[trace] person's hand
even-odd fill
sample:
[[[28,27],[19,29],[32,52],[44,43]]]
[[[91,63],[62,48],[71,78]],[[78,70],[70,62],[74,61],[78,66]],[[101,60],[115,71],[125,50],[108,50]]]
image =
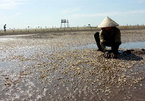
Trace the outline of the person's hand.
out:
[[[104,53],[104,57],[106,58],[110,58],[110,53],[108,51]]]
[[[113,53],[110,53],[110,57],[113,58],[117,58],[117,55]]]
[[[117,58],[117,55],[111,52],[112,53],[108,52],[105,52],[104,55],[105,58]]]

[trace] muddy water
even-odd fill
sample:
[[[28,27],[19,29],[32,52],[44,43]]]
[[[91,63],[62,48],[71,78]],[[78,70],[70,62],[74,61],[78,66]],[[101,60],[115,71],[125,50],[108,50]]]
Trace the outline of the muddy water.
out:
[[[123,54],[117,59],[106,59],[103,57],[101,52],[96,51],[97,47],[91,37],[87,37],[84,35],[72,36],[65,36],[60,38],[48,39],[35,39],[7,38],[3,38],[0,42],[0,100],[17,100],[15,101],[24,100],[30,100],[57,101],[93,101],[107,101],[120,101],[124,100],[129,101],[137,101],[135,100],[143,101],[145,98],[144,94],[145,90],[145,57],[144,52],[140,50],[129,55],[127,54]],[[140,44],[144,46],[144,41],[133,46],[129,44],[135,44],[137,43],[126,43],[122,44],[121,48],[135,48],[135,46],[138,48],[143,48]]]

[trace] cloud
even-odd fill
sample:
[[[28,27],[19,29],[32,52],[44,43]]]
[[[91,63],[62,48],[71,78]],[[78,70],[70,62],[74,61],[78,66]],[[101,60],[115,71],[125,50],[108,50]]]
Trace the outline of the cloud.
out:
[[[129,15],[132,14],[145,14],[145,10],[136,10],[132,11],[123,12]]]
[[[79,8],[68,8],[62,11],[63,14],[69,14],[74,13],[82,10]]]
[[[145,14],[145,10],[135,10],[133,11],[119,12],[115,11],[117,12],[105,12],[101,13],[89,14],[74,14],[69,17],[74,18],[80,18],[89,17],[93,17],[104,16],[102,17],[107,16],[118,16],[131,15],[141,14]]]
[[[0,9],[11,9],[16,7],[24,3],[22,2],[25,0],[0,0]]]
[[[17,12],[9,16],[2,14],[0,14],[0,17],[1,15],[2,19],[0,19],[0,22],[3,23],[9,23],[15,21],[13,20],[18,20],[18,19],[21,15],[22,14]]]
[[[145,2],[145,0],[137,0],[137,2],[141,3]]]

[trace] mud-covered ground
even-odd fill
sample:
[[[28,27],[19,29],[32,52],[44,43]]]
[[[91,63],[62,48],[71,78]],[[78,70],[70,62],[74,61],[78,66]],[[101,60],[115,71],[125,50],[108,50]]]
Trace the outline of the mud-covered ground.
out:
[[[91,44],[95,44],[95,41],[93,35],[96,32],[89,32],[80,32],[48,33],[41,34],[43,33],[20,35],[14,35],[0,36],[0,100],[17,101],[23,100],[26,101],[32,100],[49,101],[145,101],[145,51],[142,46],[140,49],[136,49],[137,45],[127,51],[129,49],[120,48],[120,54],[117,59],[107,59],[103,57],[103,53],[97,51],[97,47]],[[122,43],[133,42],[139,42],[137,41],[145,42],[145,30],[122,30]],[[91,45],[91,47],[87,46]]]

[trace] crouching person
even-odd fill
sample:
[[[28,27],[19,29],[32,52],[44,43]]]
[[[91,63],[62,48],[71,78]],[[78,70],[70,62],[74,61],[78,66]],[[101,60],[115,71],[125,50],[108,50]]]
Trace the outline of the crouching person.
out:
[[[121,35],[120,30],[115,26],[118,26],[118,24],[110,18],[108,17],[106,17],[103,21],[98,27],[102,29],[101,30],[100,32],[96,32],[94,36],[98,47],[99,52],[100,51],[105,52],[105,57],[110,58],[108,57],[116,58],[118,54],[118,50],[121,43]],[[111,48],[111,50],[110,51],[106,51],[106,46],[112,47]]]

